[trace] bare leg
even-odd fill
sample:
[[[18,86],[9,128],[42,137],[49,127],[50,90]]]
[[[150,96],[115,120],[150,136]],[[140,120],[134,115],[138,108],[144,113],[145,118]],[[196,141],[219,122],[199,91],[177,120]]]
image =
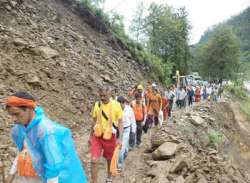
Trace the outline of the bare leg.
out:
[[[92,160],[91,165],[91,173],[92,183],[97,183],[98,170],[97,169],[98,161],[96,160]]]
[[[108,178],[111,178],[111,174],[110,170],[111,160],[107,160],[107,166]]]

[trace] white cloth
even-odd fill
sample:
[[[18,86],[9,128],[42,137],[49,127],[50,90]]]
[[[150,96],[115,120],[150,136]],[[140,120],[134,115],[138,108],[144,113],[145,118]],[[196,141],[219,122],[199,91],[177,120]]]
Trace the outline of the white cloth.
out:
[[[58,177],[57,177],[47,180],[47,183],[58,183]]]
[[[10,170],[9,174],[12,175],[14,175],[17,171],[17,166],[18,156],[16,156],[15,160],[14,160],[10,169]]]
[[[161,110],[160,109],[158,116],[159,126],[161,127],[164,119],[163,115],[163,111]]]
[[[180,92],[180,98],[178,99],[183,100],[184,100],[187,94],[185,90],[183,88]]]
[[[170,100],[173,100],[175,96],[175,95],[174,91],[170,90],[167,94],[167,98]]]
[[[212,89],[213,88],[209,87],[207,89],[207,94],[210,95],[211,95],[212,91]]]
[[[134,113],[133,109],[128,105],[126,103],[124,109],[123,114],[124,112],[123,117],[123,126],[124,128],[127,127],[131,126],[132,128],[132,132],[135,133],[136,131],[136,122]]]
[[[169,91],[165,91],[164,94],[164,95],[167,99],[169,95]]]
[[[10,170],[9,174],[12,175],[16,174],[17,171],[18,157],[20,153],[28,153],[26,140],[24,140],[24,142],[22,143],[24,143],[22,152],[19,153],[19,151],[14,161],[13,162],[13,163]]]

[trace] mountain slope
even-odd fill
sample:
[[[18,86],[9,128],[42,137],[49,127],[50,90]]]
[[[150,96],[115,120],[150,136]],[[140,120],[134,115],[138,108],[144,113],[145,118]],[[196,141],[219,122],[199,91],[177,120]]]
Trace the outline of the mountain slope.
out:
[[[199,42],[196,46],[199,45],[206,43],[213,34],[215,29],[216,29],[222,26],[228,26],[232,27],[233,32],[235,33],[238,38],[240,43],[241,55],[241,60],[244,61],[250,61],[250,7],[248,7],[248,8],[238,15],[235,16],[231,18],[227,21],[217,25],[215,25],[212,29],[208,29],[201,38]]]
[[[120,42],[114,38],[110,32],[83,6],[76,2],[68,0],[27,0],[23,1],[19,0],[0,0],[0,96],[2,104],[0,111],[2,124],[0,122],[0,138],[3,143],[0,147],[0,156],[7,160],[7,165],[10,164],[10,155],[15,153],[6,153],[14,150],[10,146],[10,133],[11,122],[4,110],[4,99],[7,95],[20,90],[24,90],[29,92],[35,96],[51,118],[71,128],[74,133],[88,133],[90,121],[90,114],[93,103],[98,99],[97,92],[99,88],[105,85],[120,89],[122,93],[126,93],[129,88],[138,82],[145,83],[151,80],[148,76],[149,71],[138,64]]]

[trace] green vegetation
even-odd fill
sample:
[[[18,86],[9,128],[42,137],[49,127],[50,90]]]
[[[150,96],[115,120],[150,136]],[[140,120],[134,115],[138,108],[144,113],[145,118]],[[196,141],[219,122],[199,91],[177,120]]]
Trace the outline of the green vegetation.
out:
[[[131,29],[133,32],[136,39],[140,41],[141,44],[146,45],[146,50],[152,54],[157,56],[162,59],[163,63],[167,64],[171,63],[171,64],[175,65],[176,69],[180,71],[182,75],[188,72],[188,62],[191,56],[188,44],[188,32],[190,28],[187,19],[187,13],[184,8],[178,9],[174,9],[167,5],[152,3],[146,12],[147,12],[146,16],[143,10],[143,5],[140,5],[137,10],[138,10],[134,16],[134,17]]]
[[[240,73],[244,73],[244,79],[249,80],[250,78],[250,33],[249,35],[250,29],[250,7],[238,15],[233,17],[227,21],[223,23],[217,25],[212,28],[208,29],[204,34],[197,45],[195,45],[195,47],[193,51],[194,53],[194,60],[190,63],[194,63],[191,65],[194,65],[193,69],[198,70],[200,69],[202,60],[198,58],[200,54],[200,50],[210,42],[218,31],[219,30],[223,29],[226,27],[230,29],[231,29],[232,33],[236,36],[239,41],[240,57],[240,66],[238,72]]]
[[[250,79],[250,62],[241,62],[240,67],[240,72],[244,74],[243,78],[244,76],[244,80],[249,81]]]
[[[250,118],[250,99],[249,94],[244,85],[244,80],[249,80],[250,76],[250,36],[249,32],[250,22],[250,7],[244,11],[244,12],[237,16],[232,18],[228,21],[224,23],[220,24],[209,30],[204,34],[200,41],[193,50],[193,54],[194,58],[192,62],[196,70],[200,70],[203,75],[210,79],[217,79],[221,78],[231,80],[233,81],[233,84],[226,86],[225,90],[232,95],[234,100],[239,102],[241,110]],[[212,133],[209,138],[212,139],[209,141],[213,142],[217,137]]]
[[[211,29],[208,29],[202,37],[198,45],[206,43],[211,37],[214,34],[215,30],[221,27],[227,26],[232,27],[232,29],[234,33],[240,41],[241,58],[241,62],[242,61],[250,62],[250,34],[249,36],[250,28],[250,20],[249,22],[250,16],[250,7],[238,15],[233,17],[227,21],[223,23],[219,24],[215,26]]]
[[[215,79],[237,79],[237,73],[239,73],[239,45],[236,37],[233,33],[231,27],[222,27],[217,29],[207,42],[207,43],[197,48],[195,57],[197,65],[203,77],[205,78],[214,80]]]
[[[189,27],[187,19],[187,14],[184,8],[176,10],[166,5],[158,5],[153,2],[147,10],[141,2],[138,7],[135,13],[131,29],[131,34],[133,34],[133,39],[126,34],[123,22],[123,17],[114,12],[106,13],[100,8],[104,0],[97,0],[93,1],[87,0],[80,0],[97,18],[103,22],[123,45],[131,52],[133,57],[141,64],[149,67],[152,72],[150,73],[154,78],[155,76],[164,83],[170,83],[170,76],[172,68],[175,65],[177,69],[181,71],[182,74],[188,72],[188,61],[191,55],[189,50],[188,41],[188,35]],[[147,17],[145,15],[147,11]]]
[[[246,89],[243,85],[244,84],[239,83],[235,83],[231,85],[228,85],[225,87],[226,91],[227,91],[239,100],[242,101],[246,100],[248,98],[247,94],[247,90]]]
[[[209,141],[208,146],[213,148],[218,149],[220,145],[221,145],[224,140],[223,136],[220,132],[213,130],[209,130],[208,135],[207,133],[208,143]]]
[[[250,120],[250,97],[247,90],[244,86],[242,82],[240,81],[238,81],[231,85],[226,86],[226,91],[230,93],[234,98],[236,100],[240,103],[240,108],[242,112],[246,114],[248,119]]]
[[[246,100],[242,101],[240,107],[243,113],[244,112],[247,116],[248,120],[250,120],[250,98],[249,98]]]

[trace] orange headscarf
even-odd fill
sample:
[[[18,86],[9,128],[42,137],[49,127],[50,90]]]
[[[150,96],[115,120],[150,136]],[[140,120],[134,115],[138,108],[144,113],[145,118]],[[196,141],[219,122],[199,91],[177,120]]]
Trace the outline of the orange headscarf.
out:
[[[6,102],[6,106],[15,107],[19,107],[23,106],[28,107],[35,109],[36,105],[36,102],[32,100],[20,98],[15,96],[12,96],[8,97]]]

